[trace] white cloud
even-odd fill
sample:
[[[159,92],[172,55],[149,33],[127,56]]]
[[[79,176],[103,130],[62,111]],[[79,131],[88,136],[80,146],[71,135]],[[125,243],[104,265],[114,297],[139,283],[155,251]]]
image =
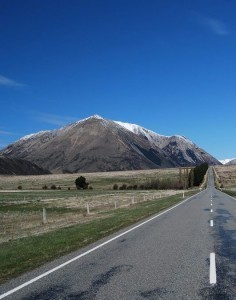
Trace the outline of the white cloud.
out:
[[[229,35],[230,33],[226,25],[221,21],[213,18],[207,17],[202,19],[201,18],[201,23],[212,32],[217,35],[226,36],[224,35]]]
[[[26,86],[26,85],[15,81],[4,76],[0,75],[0,85],[4,86],[13,87],[22,87]]]
[[[37,113],[35,118],[40,121],[46,123],[58,126],[63,126],[68,124],[69,123],[76,121],[76,119],[71,117],[65,116],[61,116],[50,114],[41,113]]]

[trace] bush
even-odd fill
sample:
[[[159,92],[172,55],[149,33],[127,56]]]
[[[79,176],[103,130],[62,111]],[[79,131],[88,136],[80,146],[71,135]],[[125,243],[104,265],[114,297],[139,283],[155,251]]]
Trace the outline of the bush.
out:
[[[68,190],[70,190],[70,187],[68,187]]]
[[[51,185],[51,189],[54,190],[56,189],[56,185],[52,184],[54,185]]]
[[[113,190],[118,190],[118,185],[116,184],[113,185]]]
[[[133,188],[132,184],[131,186],[130,184],[128,187],[127,185],[127,190],[132,190]]]
[[[126,190],[127,189],[127,185],[126,184],[122,184],[122,187],[121,185],[119,189],[122,190]]]
[[[87,189],[89,184],[89,183],[86,182],[86,178],[82,176],[78,177],[75,181],[76,188],[79,190],[80,189]]]
[[[45,190],[49,189],[48,188],[47,185],[43,185],[42,189]]]
[[[57,189],[60,190],[61,190],[61,187],[59,185]]]
[[[20,184],[17,188],[17,189],[22,190],[22,186]]]

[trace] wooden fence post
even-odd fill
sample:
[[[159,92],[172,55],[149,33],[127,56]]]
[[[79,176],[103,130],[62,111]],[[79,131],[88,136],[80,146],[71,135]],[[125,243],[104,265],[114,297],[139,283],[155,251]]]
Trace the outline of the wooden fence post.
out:
[[[46,224],[47,222],[46,210],[47,209],[43,208],[42,221],[43,224]]]
[[[89,203],[87,203],[87,214],[89,215],[90,214]]]

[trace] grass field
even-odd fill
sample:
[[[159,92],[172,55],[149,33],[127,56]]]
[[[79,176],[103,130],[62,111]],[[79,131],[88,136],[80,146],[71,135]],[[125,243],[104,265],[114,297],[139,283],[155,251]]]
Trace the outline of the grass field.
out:
[[[183,200],[182,193],[164,198],[152,199],[152,201],[147,201],[130,206],[129,209],[123,208],[100,212],[97,218],[91,218],[90,222],[83,223],[72,226],[61,228],[47,233],[14,240],[1,244],[0,251],[0,283],[1,283],[22,273],[30,270],[62,255],[78,249],[116,231],[163,210]],[[197,192],[196,191],[188,192],[188,196],[189,196]]]
[[[49,188],[53,184],[67,190],[69,188],[75,191],[75,179],[79,176],[84,176],[90,184],[96,191],[101,190],[111,190],[114,183],[115,184],[126,184],[128,185],[141,183],[146,180],[150,180],[154,178],[176,178],[178,175],[178,168],[171,168],[169,169],[157,169],[151,170],[129,171],[106,172],[71,174],[55,174],[49,175],[27,176],[6,176],[0,175],[0,190],[16,190],[19,185],[22,185],[23,191],[28,190],[41,190],[42,186],[46,184]]]
[[[55,175],[35,176],[0,176],[0,282],[4,281],[68,252],[75,250],[117,230],[134,223],[150,215],[158,212],[182,200],[183,196],[183,190],[113,190],[113,183],[120,185],[125,184],[129,185],[142,183],[157,178],[161,179],[166,178],[174,179],[178,178],[178,169],[163,169],[161,170],[133,171],[119,172]],[[79,175],[85,176],[88,182],[93,186],[93,190],[76,190],[74,182]],[[42,190],[44,184],[60,186],[62,190]],[[47,221],[44,225],[42,222],[42,212],[44,207],[46,209]],[[17,190],[17,185],[22,185],[23,190]],[[197,193],[196,189],[189,193]]]
[[[224,185],[223,186],[223,188],[228,189],[236,190],[236,166],[232,166],[234,165],[230,166],[216,166],[215,169],[219,178],[220,184]]]

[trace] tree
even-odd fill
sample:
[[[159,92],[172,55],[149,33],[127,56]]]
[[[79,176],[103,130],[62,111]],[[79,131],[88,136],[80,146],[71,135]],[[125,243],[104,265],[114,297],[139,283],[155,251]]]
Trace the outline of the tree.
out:
[[[89,184],[89,183],[86,182],[86,178],[82,176],[78,177],[75,181],[76,188],[79,190],[80,189],[87,189]]]
[[[193,180],[194,186],[198,186],[203,182],[204,176],[206,173],[208,169],[208,164],[206,163],[202,163],[204,164],[199,165],[194,168],[193,175],[194,176]]]

